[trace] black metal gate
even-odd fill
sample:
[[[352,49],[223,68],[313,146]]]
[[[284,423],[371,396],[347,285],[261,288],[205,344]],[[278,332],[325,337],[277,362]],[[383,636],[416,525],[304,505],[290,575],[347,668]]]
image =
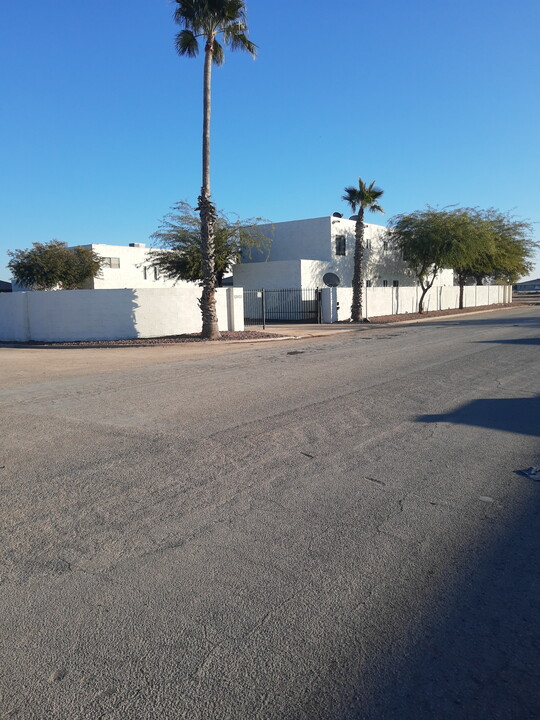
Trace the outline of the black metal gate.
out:
[[[268,323],[321,323],[321,290],[308,288],[310,289],[251,290],[244,290],[244,322],[246,326],[264,326]]]

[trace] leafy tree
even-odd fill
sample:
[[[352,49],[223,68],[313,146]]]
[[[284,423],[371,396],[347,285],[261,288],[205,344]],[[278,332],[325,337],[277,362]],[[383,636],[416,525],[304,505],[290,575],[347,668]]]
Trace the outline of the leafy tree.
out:
[[[508,214],[492,209],[484,210],[477,208],[446,208],[439,211],[428,206],[425,210],[396,216],[390,220],[389,227],[394,241],[403,254],[405,260],[418,279],[422,289],[419,305],[419,313],[423,312],[423,302],[426,294],[432,286],[439,271],[444,268],[453,269],[460,288],[459,308],[463,308],[463,292],[465,284],[473,278],[480,284],[486,278],[494,282],[513,283],[532,268],[530,259],[537,244],[532,239],[532,226],[529,222],[517,219]]]
[[[167,250],[152,250],[149,255],[152,266],[156,267],[162,275],[172,280],[180,279],[196,282],[203,280],[200,234],[201,222],[196,210],[186,202],[179,202],[173,207],[173,211],[165,216],[160,227],[151,237],[158,246]],[[216,280],[218,287],[222,286],[223,277],[233,263],[240,262],[243,255],[249,255],[253,249],[268,250],[271,240],[257,228],[262,218],[253,218],[245,220],[233,219],[221,212],[217,212],[214,227],[215,262]]]
[[[475,267],[482,257],[486,255],[492,245],[493,239],[487,225],[483,220],[480,213],[474,208],[455,208],[447,211],[446,221],[448,226],[445,230],[448,234],[446,238],[447,245],[446,256],[444,263],[445,267],[453,269],[455,278],[459,286],[459,308],[463,308],[464,302],[464,287],[471,274],[471,268]]]
[[[478,284],[482,284],[486,280],[496,283],[514,284],[521,277],[531,271],[534,265],[531,261],[535,250],[540,245],[533,240],[533,226],[529,221],[517,218],[508,213],[502,212],[492,208],[485,210],[474,208],[468,210],[474,219],[477,229],[487,238],[474,263],[466,270],[469,278],[474,278]]]
[[[69,249],[66,243],[57,240],[53,240],[47,243],[34,243],[31,249],[24,250],[8,251],[10,258],[8,265],[17,284],[35,290],[70,289],[78,288],[90,279],[96,277],[100,272],[102,259],[92,249],[80,246]]]
[[[450,210],[439,211],[428,206],[426,209],[407,214],[400,214],[391,218],[388,225],[392,240],[402,253],[405,261],[418,280],[422,290],[419,302],[418,312],[423,313],[423,304],[425,296],[433,284],[440,270],[448,266],[451,250],[457,253],[451,239],[460,226],[460,219]]]
[[[210,197],[210,128],[211,106],[211,76],[212,64],[221,65],[224,61],[223,45],[217,40],[220,35],[224,44],[234,50],[240,49],[249,52],[252,56],[256,56],[256,47],[248,38],[248,33],[245,3],[241,0],[176,0],[174,19],[183,29],[176,35],[176,49],[180,56],[197,57],[199,50],[198,38],[202,38],[204,42],[203,111],[203,128],[202,151],[203,160],[202,185],[197,208],[200,214],[201,228],[201,260],[203,280],[203,289],[201,301],[202,321],[202,337],[212,340],[219,339],[215,294],[216,281],[214,227],[217,219],[216,208]]]
[[[358,178],[358,188],[351,186],[345,188],[345,193],[341,198],[350,205],[354,214],[358,209],[355,228],[355,240],[354,267],[352,284],[353,294],[351,309],[351,322],[362,322],[363,267],[364,263],[364,214],[366,210],[373,212],[385,213],[378,201],[384,191],[375,186],[374,181],[369,185],[365,184],[363,180]]]

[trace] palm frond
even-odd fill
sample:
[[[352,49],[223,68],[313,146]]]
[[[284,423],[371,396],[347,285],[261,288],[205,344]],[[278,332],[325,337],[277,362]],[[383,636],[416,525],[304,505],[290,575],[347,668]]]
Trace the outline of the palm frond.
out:
[[[176,7],[174,11],[174,21],[185,29],[177,36],[176,45],[178,54],[192,56],[198,53],[195,49],[197,36],[205,36],[208,40],[222,33],[225,44],[233,50],[245,50],[255,57],[257,49],[256,45],[248,39],[247,17],[245,4],[244,0],[176,0]],[[221,65],[224,61],[223,48],[218,49],[214,44],[214,62]],[[183,33],[190,33],[190,37],[182,38]]]
[[[358,195],[359,195],[358,189],[352,186],[344,188],[345,192],[342,198],[347,204],[349,204],[353,212],[355,212],[357,207],[360,203]]]
[[[199,48],[197,39],[192,31],[187,29],[184,29],[177,34],[175,42],[177,53],[182,56],[194,57],[198,56]]]
[[[345,188],[345,193],[341,198],[350,205],[355,213],[357,207],[370,210],[373,212],[379,212],[384,213],[383,208],[376,202],[385,192],[376,186],[374,181],[367,185],[359,176],[358,181],[358,188],[351,186]]]
[[[213,55],[212,59],[214,64],[218,66],[223,65],[225,61],[224,51],[222,46],[217,39],[214,39],[213,46]]]
[[[233,33],[225,35],[224,33],[225,40],[232,50],[243,50],[249,52],[254,57],[256,57],[257,51],[257,47],[254,43],[250,41],[245,33]]]

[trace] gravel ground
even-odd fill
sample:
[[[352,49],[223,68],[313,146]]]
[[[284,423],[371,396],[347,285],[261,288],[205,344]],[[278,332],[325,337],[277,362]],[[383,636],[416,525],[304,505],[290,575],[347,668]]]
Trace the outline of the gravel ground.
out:
[[[18,346],[71,347],[99,347],[122,346],[144,346],[178,344],[185,343],[205,343],[210,341],[202,338],[200,333],[194,333],[152,338],[146,338],[115,340],[91,341],[80,341],[49,343],[41,342],[19,343],[0,343],[0,345]],[[269,333],[249,330],[251,331],[222,331],[220,341],[246,341],[260,339],[273,339],[284,336],[273,333]]]
[[[407,313],[399,316],[393,315],[370,317],[370,322],[375,323],[381,323],[381,324],[398,322],[404,320],[409,320],[422,319],[441,316],[461,314],[506,308],[508,304],[494,304],[485,306],[478,306],[460,309],[452,309],[436,311],[429,311],[422,313]]]

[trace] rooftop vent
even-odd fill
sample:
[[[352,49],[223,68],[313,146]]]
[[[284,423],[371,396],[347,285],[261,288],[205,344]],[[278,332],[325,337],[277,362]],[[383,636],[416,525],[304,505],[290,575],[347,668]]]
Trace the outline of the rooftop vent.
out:
[[[138,248],[144,248],[147,246],[143,243],[129,243],[129,247]]]
[[[341,218],[343,217],[343,213],[338,212],[334,212],[332,215],[332,217]]]

